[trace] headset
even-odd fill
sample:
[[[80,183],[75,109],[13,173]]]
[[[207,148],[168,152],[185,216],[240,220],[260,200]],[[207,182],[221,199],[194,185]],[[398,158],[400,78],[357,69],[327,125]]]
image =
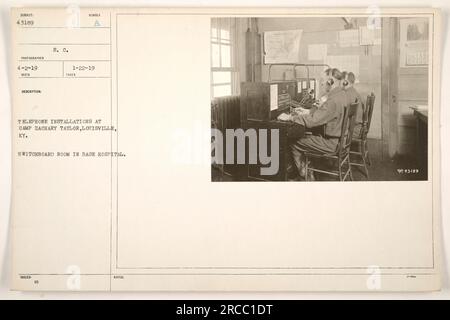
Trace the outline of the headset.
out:
[[[329,77],[329,78],[326,83],[330,86],[334,85],[335,84],[335,80],[332,78],[336,78],[338,80],[342,80],[342,73],[336,68],[332,68],[334,69],[327,69],[326,71]]]
[[[342,86],[345,87],[349,85],[349,80],[348,82],[347,78],[349,74],[348,72],[344,71],[342,73]]]

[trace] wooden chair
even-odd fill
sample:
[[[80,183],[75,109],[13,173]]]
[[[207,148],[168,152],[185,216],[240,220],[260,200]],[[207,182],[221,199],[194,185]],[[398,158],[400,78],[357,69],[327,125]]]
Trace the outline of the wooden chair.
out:
[[[339,138],[338,144],[335,152],[329,153],[314,151],[305,151],[306,173],[305,178],[308,182],[309,172],[319,172],[337,177],[340,181],[353,180],[350,162],[350,149],[352,141],[358,103],[354,103],[344,108],[344,112],[341,130],[341,134]],[[309,167],[309,160],[312,158],[326,160],[336,161],[337,166],[337,170],[328,170]]]
[[[367,96],[366,105],[363,109],[363,113],[361,125],[360,133],[358,138],[353,138],[353,144],[351,148],[350,154],[359,158],[359,162],[350,162],[351,166],[361,167],[365,169],[363,173],[368,180],[369,178],[369,173],[367,165],[371,166],[371,164],[367,142],[367,135],[369,131],[371,122],[374,104],[375,99],[375,95],[372,93]]]

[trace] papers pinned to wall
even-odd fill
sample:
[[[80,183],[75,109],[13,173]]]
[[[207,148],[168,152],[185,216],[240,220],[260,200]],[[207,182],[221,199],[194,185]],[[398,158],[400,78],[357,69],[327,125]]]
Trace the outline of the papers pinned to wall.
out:
[[[400,67],[427,67],[429,58],[428,53],[429,40],[429,25],[428,18],[409,18],[400,20]]]
[[[312,45],[308,45],[308,60],[313,61],[323,61],[326,59],[327,53],[327,44],[310,44]]]
[[[407,52],[404,60],[402,60],[401,66],[404,67],[409,67],[426,66],[428,63],[428,54],[427,49],[422,46],[410,48],[412,47],[411,45],[408,52]]]
[[[356,82],[359,82],[360,67],[359,62],[359,56],[357,55],[341,55],[339,56],[335,55],[333,56],[327,56],[325,63],[329,65],[332,68],[336,68],[340,70],[341,71],[353,72],[354,73],[356,78]]]
[[[273,63],[299,63],[299,58],[300,43],[303,31],[304,30],[286,30],[284,31],[274,31],[264,32],[264,61],[266,64]]]
[[[360,45],[381,45],[381,29],[373,28],[369,28],[366,26],[364,26],[359,28],[360,40]]]
[[[352,29],[350,30],[339,31],[338,38],[340,47],[355,47],[360,45],[359,29]]]

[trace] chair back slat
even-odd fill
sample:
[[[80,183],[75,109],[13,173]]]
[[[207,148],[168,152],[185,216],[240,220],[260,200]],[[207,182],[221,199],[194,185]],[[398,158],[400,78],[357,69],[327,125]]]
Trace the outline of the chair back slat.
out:
[[[368,133],[370,128],[372,117],[374,105],[375,97],[374,93],[371,93],[371,94],[367,96],[366,105],[366,106],[363,110],[362,125],[361,136],[360,134],[361,139],[366,139]]]
[[[350,150],[355,124],[356,116],[359,104],[358,102],[349,105],[344,108],[343,121],[342,120],[341,134],[337,148],[338,153],[346,152]]]

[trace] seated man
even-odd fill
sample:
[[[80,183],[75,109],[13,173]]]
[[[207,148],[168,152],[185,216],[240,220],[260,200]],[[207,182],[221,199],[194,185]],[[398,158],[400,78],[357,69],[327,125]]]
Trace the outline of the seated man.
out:
[[[318,94],[317,96],[318,98],[314,103],[312,108],[310,108],[310,112],[313,113],[325,103],[328,97],[328,93],[330,92],[331,88],[329,84],[328,83],[329,75],[331,71],[331,67],[323,71],[320,78],[319,85],[320,85]],[[321,125],[323,126],[319,126],[312,128],[306,133],[310,134],[319,135],[325,136],[325,126],[327,125]]]
[[[331,88],[329,84],[329,73],[330,75],[332,69],[330,68],[326,68],[321,75],[320,82],[319,81],[320,89],[318,95],[317,94],[318,99],[313,109],[316,109],[322,105],[327,99],[328,93],[330,92]]]
[[[349,105],[352,103],[357,102],[359,103],[355,121],[355,125],[353,133],[353,138],[359,138],[361,133],[362,125],[362,120],[364,109],[363,101],[360,95],[354,87],[355,80],[355,76],[353,72],[343,72],[342,86],[345,91],[347,98],[347,104]]]
[[[308,135],[298,140],[291,144],[292,157],[301,177],[305,177],[305,166],[303,154],[306,151],[335,152],[340,135],[345,106],[347,105],[347,98],[341,86],[342,74],[338,69],[332,69],[328,71],[328,78],[326,82],[330,89],[327,95],[326,101],[308,114],[293,114],[295,115],[281,114],[279,120],[296,122],[308,128],[319,126],[326,124],[326,131],[325,137],[320,136]],[[312,181],[314,178],[312,175],[308,177]]]

